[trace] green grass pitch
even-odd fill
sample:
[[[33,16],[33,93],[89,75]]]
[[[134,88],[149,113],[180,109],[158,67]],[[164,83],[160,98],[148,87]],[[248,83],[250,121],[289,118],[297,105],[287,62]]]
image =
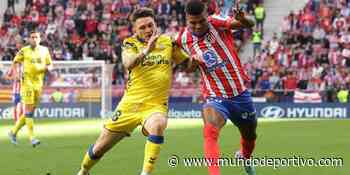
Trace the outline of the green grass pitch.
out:
[[[7,137],[7,132],[12,125],[12,121],[0,120],[0,175],[76,175],[82,157],[89,145],[95,141],[101,129],[103,120],[95,119],[85,119],[81,120],[73,119],[44,119],[36,120],[35,131],[37,136],[43,143],[37,148],[31,147],[27,138],[26,128],[20,132],[18,146],[11,145]],[[348,175],[350,171],[350,129],[350,120],[294,120],[290,121],[282,120],[259,120],[258,139],[254,157],[291,157],[295,155],[307,158],[312,157],[318,159],[324,157],[342,157],[344,161],[343,167],[280,167],[276,169],[269,167],[257,167],[257,175]],[[169,167],[167,159],[172,155],[177,155],[181,158],[188,157],[202,157],[202,122],[198,119],[171,119],[166,134],[166,140],[153,175],[207,175],[206,167],[186,167],[180,162],[179,166],[173,168]],[[139,175],[142,166],[145,137],[137,129],[130,138],[126,138],[110,151],[92,170],[92,175]],[[220,143],[223,156],[231,156],[239,147],[239,137],[238,130],[229,122],[222,132]],[[242,167],[223,167],[221,175],[244,175]]]

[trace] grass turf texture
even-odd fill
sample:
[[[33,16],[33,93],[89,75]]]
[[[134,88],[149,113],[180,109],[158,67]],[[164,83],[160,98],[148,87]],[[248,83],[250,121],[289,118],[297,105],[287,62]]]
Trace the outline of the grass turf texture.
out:
[[[103,121],[98,119],[85,119],[81,120],[73,119],[43,119],[35,121],[35,134],[43,143],[37,148],[32,148],[28,142],[26,128],[19,133],[19,146],[11,145],[6,135],[12,125],[12,121],[0,120],[0,175],[76,175],[78,169],[84,153],[90,144],[94,143],[100,131]],[[258,139],[254,157],[291,157],[295,155],[307,158],[312,157],[318,159],[325,157],[342,157],[344,161],[344,167],[280,167],[276,169],[269,167],[257,167],[257,175],[328,175],[332,174],[341,175],[347,175],[350,171],[349,163],[350,159],[349,147],[350,143],[350,120],[294,120],[290,121],[282,120],[259,120]],[[171,119],[169,123],[169,127],[166,133],[165,142],[155,170],[154,175],[207,175],[206,167],[185,167],[183,163],[174,168],[169,167],[167,159],[173,155],[177,155],[181,158],[188,157],[202,157],[202,121],[197,119]],[[138,130],[129,138],[125,139],[111,150],[92,170],[92,175],[138,175],[142,167],[145,138]],[[229,124],[222,130],[220,143],[223,156],[231,156],[239,147],[239,134],[237,129]],[[242,167],[225,167],[221,169],[223,175],[244,175]]]

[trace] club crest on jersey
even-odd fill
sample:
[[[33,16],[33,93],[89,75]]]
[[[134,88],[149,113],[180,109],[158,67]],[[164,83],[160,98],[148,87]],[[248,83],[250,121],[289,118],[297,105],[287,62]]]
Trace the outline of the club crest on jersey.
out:
[[[217,56],[213,51],[209,50],[203,53],[203,60],[206,66],[208,71],[210,72],[215,70],[216,67],[224,65],[223,64],[222,60],[220,63]]]

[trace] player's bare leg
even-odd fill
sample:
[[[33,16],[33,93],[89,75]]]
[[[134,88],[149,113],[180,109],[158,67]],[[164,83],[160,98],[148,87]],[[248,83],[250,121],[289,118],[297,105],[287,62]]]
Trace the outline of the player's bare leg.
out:
[[[127,133],[117,132],[112,132],[104,128],[103,129],[99,137],[95,143],[96,144],[91,145],[86,153],[82,163],[80,171],[79,170],[78,175],[89,175],[90,170],[101,158],[107,152],[116,144],[120,141],[126,136],[128,135]]]
[[[161,145],[163,144],[164,140],[164,130],[166,129],[167,125],[167,118],[165,114],[163,113],[154,113],[145,122],[143,127],[147,133],[148,137],[148,138],[145,145],[145,151],[143,169],[141,175],[150,175],[154,168],[156,160],[157,160],[160,153]]]
[[[226,121],[223,116],[212,107],[208,106],[210,107],[205,107],[203,110],[203,115],[204,127],[203,131],[204,139],[204,147],[205,157],[208,158],[217,160],[220,156],[220,148],[218,143],[218,139],[221,128],[225,125]],[[220,170],[219,166],[212,165],[207,167],[210,175],[218,175],[220,174]]]

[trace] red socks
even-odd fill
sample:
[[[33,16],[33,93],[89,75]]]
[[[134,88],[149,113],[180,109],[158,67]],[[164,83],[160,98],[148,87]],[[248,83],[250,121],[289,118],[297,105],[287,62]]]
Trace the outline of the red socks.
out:
[[[218,142],[219,130],[219,129],[209,123],[206,123],[204,127],[204,148],[205,158],[215,160],[216,164],[218,163],[217,161],[220,155],[220,150]],[[210,175],[220,175],[220,168],[219,166],[214,164],[215,165],[212,165],[208,166],[208,170]]]
[[[245,159],[249,159],[250,158],[255,147],[255,140],[246,140],[241,137],[240,142],[241,146],[241,150],[240,150]]]
[[[205,158],[208,160],[214,160],[215,164],[209,165],[208,166],[209,175],[220,175],[220,168],[217,163],[218,163],[218,159],[220,158],[220,150],[218,142],[219,133],[219,129],[217,128],[213,125],[209,123],[206,123],[204,127],[204,150]],[[255,139],[253,140],[246,140],[241,137],[240,142],[241,146],[240,150],[245,159],[249,159],[250,158],[255,147]]]

